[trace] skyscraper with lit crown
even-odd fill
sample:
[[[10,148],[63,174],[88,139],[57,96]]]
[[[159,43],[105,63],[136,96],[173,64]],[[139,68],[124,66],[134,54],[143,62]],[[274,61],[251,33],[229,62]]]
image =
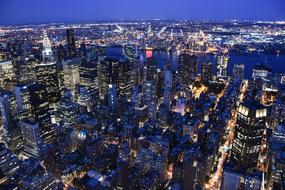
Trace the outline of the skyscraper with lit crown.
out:
[[[47,94],[49,101],[49,102],[54,103],[58,101],[60,96],[59,85],[57,74],[56,64],[54,60],[54,56],[51,47],[51,43],[45,31],[44,33],[43,42],[43,46],[42,57],[43,61],[39,64],[36,65],[36,70],[37,82],[46,86]]]

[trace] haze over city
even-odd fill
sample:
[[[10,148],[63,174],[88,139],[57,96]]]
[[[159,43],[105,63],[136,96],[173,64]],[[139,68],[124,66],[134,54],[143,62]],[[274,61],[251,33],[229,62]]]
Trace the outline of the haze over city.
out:
[[[140,19],[183,19],[196,20],[207,19],[214,20],[218,19],[223,20],[231,20],[235,19],[242,20],[280,20],[285,20],[285,4],[283,0],[241,0],[237,1],[221,0],[181,0],[177,1],[171,0],[106,0],[85,0],[81,1],[75,0],[50,0],[46,1],[30,0],[23,1],[21,0],[2,0],[0,3],[1,10],[0,15],[0,24],[8,25],[11,24],[19,24],[59,22],[68,22],[91,21],[97,20]]]

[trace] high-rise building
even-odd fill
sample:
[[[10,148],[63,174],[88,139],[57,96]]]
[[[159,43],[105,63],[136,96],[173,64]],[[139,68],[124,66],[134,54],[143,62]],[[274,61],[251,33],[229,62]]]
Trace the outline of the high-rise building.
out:
[[[156,121],[157,119],[157,87],[156,82],[152,81],[145,81],[143,88],[143,93],[145,98],[144,100],[146,104],[148,107],[148,118],[152,121]]]
[[[54,56],[52,51],[51,48],[51,44],[49,39],[46,33],[44,33],[43,46],[42,57],[43,55],[43,62],[39,64],[36,64],[36,70],[37,82],[41,84],[46,86],[47,95],[50,103],[51,102],[53,103],[57,102],[60,96],[59,86],[57,72],[56,64],[54,60]]]
[[[115,84],[109,84],[108,89],[108,101],[109,109],[114,112],[115,110],[116,112],[117,106],[117,89]]]
[[[97,73],[97,65],[98,61],[97,59],[87,60],[86,64],[82,64],[80,67],[80,83],[81,85],[86,87],[90,96],[90,101],[92,102],[89,102],[91,107],[94,107],[97,103],[99,96],[98,82]]]
[[[43,38],[43,47],[42,56],[43,62],[50,62],[54,61],[54,57],[52,49],[51,43],[47,35],[46,31],[44,31]]]
[[[1,91],[0,94],[0,108],[2,119],[2,125],[1,130],[2,140],[7,144],[9,148],[13,151],[20,149],[22,145],[20,128],[18,127],[16,123],[17,121],[15,116],[16,114],[16,102],[15,95],[13,92],[7,91]]]
[[[3,87],[5,78],[7,81],[7,79],[10,80],[14,79],[15,75],[14,73],[14,69],[13,65],[11,61],[1,61],[0,64],[0,87],[4,88]]]
[[[132,64],[130,60],[120,53],[114,52],[110,52],[107,56],[101,59],[100,58],[100,63],[98,65],[98,81],[100,97],[101,99],[105,99],[107,96],[108,88],[109,84],[115,84],[117,88],[118,96],[130,100],[133,86],[132,75]]]
[[[166,71],[165,72],[164,85],[164,89],[163,102],[166,106],[168,109],[168,110],[170,109],[171,101],[172,85],[173,81],[172,80],[172,72],[169,70],[168,70]]]
[[[73,127],[75,123],[75,121],[78,115],[78,106],[75,102],[75,100],[72,95],[72,94],[69,90],[65,90],[63,93],[63,95],[59,102],[59,104],[57,112],[58,113],[57,118],[60,120],[58,121],[61,125],[63,130],[67,129],[69,127]]]
[[[14,89],[16,100],[17,108],[18,120],[22,121],[23,120],[28,120],[35,119],[35,117],[32,110],[32,107],[30,99],[30,92],[28,88],[29,85],[19,84],[20,85],[16,85]]]
[[[69,58],[77,57],[76,56],[76,47],[74,33],[74,29],[67,29],[66,34],[67,32],[67,38],[68,54]]]
[[[157,63],[157,59],[153,57],[148,57],[146,60],[145,67],[144,65],[143,72],[144,80],[142,81],[156,81],[157,83],[158,79],[158,73],[157,68],[158,70]]]
[[[12,152],[6,147],[4,143],[0,143],[0,173],[5,175],[6,176],[10,176],[16,172],[19,168],[18,160],[16,156],[12,154]]]
[[[225,55],[220,55],[222,56],[218,56],[217,59],[217,77],[222,78],[226,78],[227,76],[228,63],[229,57]]]
[[[64,84],[65,88],[71,91],[74,97],[76,94],[76,88],[80,83],[80,59],[78,58],[72,58],[74,59],[69,59],[63,62],[63,66]]]
[[[244,78],[244,71],[245,67],[244,64],[234,64],[233,67],[233,71],[232,76],[233,80],[243,80]]]
[[[33,84],[31,85],[18,85],[15,89],[16,98],[17,104],[17,109],[20,114],[18,115],[20,116],[19,120],[22,121],[27,120],[38,121],[40,126],[41,138],[44,143],[51,143],[54,137],[54,128],[51,122],[49,103],[45,86],[40,84]]]
[[[199,179],[199,174],[201,174],[202,167],[200,165],[201,154],[198,149],[194,148],[189,150],[185,153],[185,155],[183,161],[183,189],[192,190],[198,189]]]
[[[255,79],[266,79],[271,73],[271,69],[266,66],[266,65],[261,64],[257,64],[255,65],[254,65],[253,69],[252,78]]]
[[[21,84],[31,84],[37,81],[36,76],[35,65],[37,64],[37,60],[35,58],[31,57],[30,58],[26,58],[25,61],[21,62],[23,63],[19,65],[19,71],[17,77],[16,75],[17,81]]]
[[[28,87],[28,88],[30,92],[30,99],[32,107],[33,112],[35,116],[35,120],[39,122],[41,135],[41,138],[44,143],[51,143],[54,137],[54,128],[51,123],[50,110],[49,106],[48,99],[46,96],[46,89],[43,85],[37,84],[33,84]]]
[[[179,69],[181,80],[181,85],[188,86],[191,79],[197,75],[198,69],[198,60],[197,56],[189,54],[191,53],[186,51],[179,55]]]
[[[42,151],[43,145],[41,140],[39,127],[39,123],[34,121],[26,120],[27,121],[22,121],[20,124],[22,132],[22,134],[24,145],[23,149],[22,154],[28,157],[38,158],[40,158]]]
[[[206,62],[202,63],[202,69],[201,74],[203,79],[206,80],[211,80],[212,78],[212,63],[210,62]]]
[[[252,167],[256,167],[261,147],[261,143],[263,136],[264,130],[266,126],[267,109],[259,103],[255,102],[244,102],[239,105],[238,110],[237,120],[235,129],[234,138],[231,155],[231,159],[236,166],[240,169],[248,169]]]
[[[67,57],[66,54],[64,47],[62,44],[60,44],[57,49],[57,55],[56,53],[57,57],[57,60],[60,62],[64,61]]]

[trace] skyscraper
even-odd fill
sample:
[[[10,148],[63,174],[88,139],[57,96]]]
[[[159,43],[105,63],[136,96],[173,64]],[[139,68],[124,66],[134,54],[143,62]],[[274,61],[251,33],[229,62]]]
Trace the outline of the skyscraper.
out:
[[[76,47],[74,33],[74,29],[68,29],[66,30],[67,34],[67,38],[68,54],[69,58],[77,57],[76,56]]]
[[[18,116],[20,116],[19,120],[22,121],[27,120],[38,121],[40,126],[41,138],[44,143],[48,143],[52,142],[54,135],[54,128],[52,125],[51,121],[49,104],[46,90],[45,86],[40,84],[33,84],[31,85],[18,85],[15,89],[16,98],[17,104],[17,109],[19,113],[22,113]]]
[[[233,80],[240,80],[244,79],[244,68],[245,68],[244,64],[234,64],[233,67],[233,71],[232,76]]]
[[[39,122],[41,135],[41,138],[44,143],[51,143],[54,137],[54,128],[51,123],[50,110],[49,106],[48,99],[46,96],[46,90],[44,86],[39,84],[33,84],[28,87],[28,88],[30,92],[30,99],[32,107],[33,112],[35,116],[35,120]]]
[[[42,142],[40,136],[39,124],[38,122],[26,120],[27,121],[22,121],[20,125],[21,127],[23,140],[24,142],[23,155],[30,157],[36,158],[36,159],[40,157],[42,152]]]
[[[69,127],[73,127],[73,126],[78,115],[78,105],[73,101],[75,101],[73,97],[71,92],[69,90],[65,90],[63,93],[63,95],[59,102],[59,106],[57,112],[57,117],[59,121],[58,121],[61,125],[63,131]]]
[[[181,85],[188,86],[191,79],[196,76],[198,69],[198,60],[196,56],[195,55],[191,55],[190,52],[188,52],[186,51],[179,55],[179,69],[181,80]]]
[[[72,58],[74,59],[69,59],[63,62],[63,67],[64,83],[64,87],[72,92],[73,96],[75,96],[76,92],[76,86],[80,84],[80,59],[78,58]]]
[[[99,96],[98,81],[97,72],[97,68],[98,60],[96,59],[90,59],[92,60],[88,60],[85,64],[81,64],[80,69],[80,83],[81,85],[86,87],[88,91],[88,93],[90,97],[90,102],[85,102],[87,103],[92,107],[93,107],[97,104]]]
[[[49,102],[50,102],[54,103],[58,101],[60,95],[58,79],[57,73],[56,64],[54,60],[54,56],[52,51],[51,48],[51,44],[49,39],[46,33],[44,33],[43,46],[42,57],[43,55],[43,60],[40,64],[36,64],[36,70],[37,82],[41,84],[46,86],[46,89]]]
[[[115,112],[117,108],[117,89],[115,84],[109,84],[108,89],[108,103],[110,111]]]
[[[13,64],[12,63],[11,61],[0,61],[0,87],[4,88],[4,80],[6,79],[11,80],[15,77]]]
[[[16,125],[17,120],[15,116],[16,114],[16,102],[15,95],[13,92],[7,91],[1,91],[0,94],[0,108],[2,119],[2,124],[3,128],[1,130],[2,134],[2,140],[7,144],[10,149],[14,151],[21,148],[22,144],[21,137],[21,133],[20,128]]]
[[[5,174],[3,175],[9,176],[16,172],[19,168],[18,160],[16,156],[12,154],[10,150],[6,147],[4,143],[0,143],[0,173]]]
[[[116,84],[118,95],[120,97],[125,98],[128,100],[132,99],[131,98],[131,94],[133,85],[132,74],[132,64],[130,60],[120,53],[115,52],[111,52],[105,57],[101,59],[98,65],[98,81],[100,97],[101,99],[105,99],[107,96],[108,88],[109,84]]]
[[[201,70],[202,78],[205,80],[211,80],[212,78],[212,63],[210,62],[206,62],[202,63],[202,72]]]
[[[220,55],[222,56],[218,56],[217,59],[217,77],[221,78],[225,78],[227,77],[228,61],[229,57],[225,55]]]
[[[152,121],[156,121],[157,119],[157,86],[155,81],[147,81],[144,83],[143,90],[144,95],[145,99],[145,102],[148,107],[148,118]]]
[[[231,155],[231,159],[236,166],[240,169],[248,169],[257,165],[258,158],[260,151],[261,146],[261,142],[263,135],[264,130],[266,126],[267,109],[259,103],[255,102],[244,102],[239,105],[238,110],[237,120],[235,129],[234,138]]]

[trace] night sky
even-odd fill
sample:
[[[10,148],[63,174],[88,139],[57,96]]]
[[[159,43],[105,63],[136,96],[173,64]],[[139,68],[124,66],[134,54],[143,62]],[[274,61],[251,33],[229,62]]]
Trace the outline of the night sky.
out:
[[[60,22],[90,21],[95,20],[133,19],[189,19],[193,20],[198,19],[219,19],[223,20],[236,19],[242,20],[246,19],[253,20],[285,20],[285,0],[0,0],[0,25],[37,23]]]

